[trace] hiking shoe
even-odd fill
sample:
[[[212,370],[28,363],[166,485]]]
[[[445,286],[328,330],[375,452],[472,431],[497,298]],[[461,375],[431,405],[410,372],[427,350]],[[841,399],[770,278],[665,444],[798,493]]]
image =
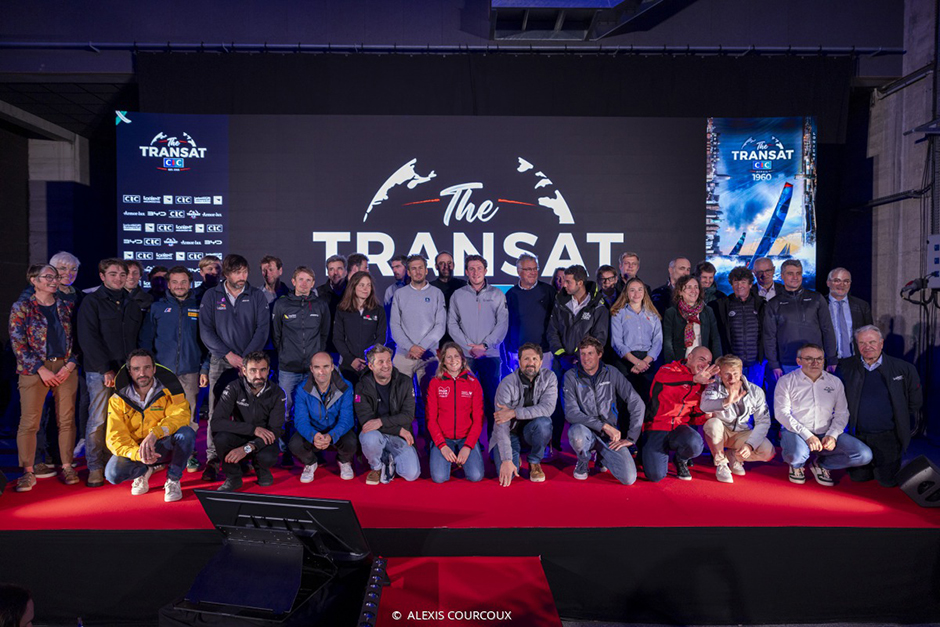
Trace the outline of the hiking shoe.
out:
[[[218,480],[219,468],[219,462],[215,459],[208,460],[205,468],[202,474],[201,479],[205,481],[213,482]]]
[[[186,472],[191,473],[197,472],[199,469],[199,463],[197,455],[194,452],[187,461],[186,468]]]
[[[821,485],[830,487],[836,485],[828,470],[818,464],[818,463],[815,459],[811,465],[811,470],[817,482]]]
[[[789,475],[789,481],[796,484],[805,484],[805,471],[803,467],[798,468],[796,467],[790,466]]]
[[[745,476],[746,472],[742,461],[736,461],[730,465],[730,470],[732,474],[739,476]]]
[[[274,481],[273,475],[270,469],[258,466],[256,469],[257,485],[263,487],[267,487],[273,485]]]
[[[137,496],[145,494],[149,491],[149,479],[154,472],[154,468],[148,467],[145,474],[133,480],[131,489],[131,493],[133,496]]]
[[[231,492],[237,490],[241,488],[243,484],[241,477],[227,477],[223,484],[218,487],[217,491],[227,492]]]
[[[74,485],[80,482],[77,472],[69,465],[62,467],[61,475],[62,481],[67,485]]]
[[[86,481],[86,486],[90,488],[94,488],[103,487],[105,482],[104,477],[104,470],[90,470],[88,477]]]
[[[535,482],[544,482],[546,478],[545,474],[541,467],[541,463],[530,463],[529,466],[529,475],[530,481]]]
[[[16,487],[16,492],[26,492],[31,490],[36,484],[37,480],[33,472],[24,472],[17,482]]]
[[[300,479],[300,483],[311,483],[314,479],[315,471],[317,470],[318,464],[314,463],[309,465],[305,465],[302,473]]]
[[[676,474],[677,478],[681,480],[688,481],[692,479],[691,473],[688,468],[688,460],[684,460],[677,457],[674,460],[676,468]]]
[[[180,481],[167,478],[163,488],[165,492],[164,499],[165,502],[174,502],[182,499],[182,495]]]
[[[34,465],[34,469],[33,473],[37,479],[48,478],[55,477],[57,473],[54,466],[43,463],[39,463]]]
[[[576,464],[573,474],[574,479],[579,480],[587,480],[589,471],[588,468],[588,461],[579,459]]]
[[[368,485],[377,485],[381,482],[383,471],[381,470],[372,470],[367,474],[366,483]]]
[[[726,483],[733,483],[733,478],[731,470],[727,464],[720,464],[716,469],[716,478],[719,482]]]
[[[341,480],[351,480],[355,477],[354,472],[351,462],[339,462],[340,476]]]

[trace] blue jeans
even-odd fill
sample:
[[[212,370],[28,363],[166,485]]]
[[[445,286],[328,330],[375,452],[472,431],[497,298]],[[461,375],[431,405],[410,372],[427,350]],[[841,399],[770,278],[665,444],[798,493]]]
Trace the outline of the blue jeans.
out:
[[[820,466],[828,470],[834,470],[852,467],[863,466],[871,462],[872,458],[872,453],[869,447],[856,438],[846,433],[842,433],[837,439],[835,448],[831,451],[821,450],[816,453]],[[802,468],[809,458],[811,453],[808,445],[800,435],[782,428],[780,433],[781,439],[782,457],[787,464],[795,468]],[[821,441],[824,436],[818,436]]]
[[[89,412],[85,435],[86,460],[89,471],[102,470],[111,455],[106,446],[106,428],[108,408],[108,402],[114,390],[104,386],[104,374],[86,372],[86,379],[89,395]]]
[[[362,452],[372,470],[380,470],[388,466],[390,459],[394,458],[396,469],[396,474],[409,481],[413,481],[420,476],[420,464],[415,447],[407,444],[404,439],[399,436],[390,436],[376,430],[359,434]]]
[[[668,469],[669,453],[674,451],[677,458],[687,461],[700,455],[704,448],[704,441],[697,431],[688,425],[682,425],[671,431],[645,431],[642,441],[641,453],[645,475],[649,481],[658,482],[666,476]]]
[[[568,438],[571,446],[578,458],[579,462],[589,462],[592,451],[596,450],[600,459],[615,478],[625,485],[631,485],[636,481],[637,475],[636,466],[628,447],[623,447],[615,451],[611,450],[605,440],[605,436],[597,433],[582,424],[571,424],[568,430]]]
[[[430,472],[432,480],[436,483],[442,483],[448,481],[451,475],[452,463],[447,461],[438,446],[432,446],[429,457]],[[471,451],[463,468],[466,478],[472,482],[477,482],[483,479],[484,473],[484,465],[481,446],[478,441]],[[445,443],[458,455],[464,444],[465,439],[445,439]]]
[[[179,481],[182,477],[184,468],[194,449],[196,435],[192,428],[185,426],[180,428],[172,435],[159,439],[155,444],[155,450],[160,458],[152,465],[168,464],[167,479]],[[117,484],[143,476],[151,465],[115,455],[108,461],[105,471],[105,477],[111,484]]]
[[[521,438],[530,447],[527,457],[528,464],[540,463],[546,448],[551,441],[552,433],[552,425],[551,418],[544,416],[525,421]],[[510,432],[510,441],[512,449],[512,461],[516,468],[520,468],[520,458],[521,444],[520,437],[514,433]],[[498,470],[502,461],[498,447],[494,446],[492,450],[494,462]]]

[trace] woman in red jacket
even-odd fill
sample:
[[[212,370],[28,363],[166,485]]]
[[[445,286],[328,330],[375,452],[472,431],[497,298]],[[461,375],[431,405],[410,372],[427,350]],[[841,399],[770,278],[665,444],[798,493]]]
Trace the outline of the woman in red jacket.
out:
[[[484,465],[479,438],[484,423],[482,387],[477,378],[469,371],[466,359],[459,345],[453,342],[447,342],[440,348],[439,357],[442,365],[428,386],[426,411],[427,427],[434,444],[430,453],[430,473],[434,483],[443,483],[450,479],[452,464],[462,467],[467,479],[474,482],[480,481],[484,474]]]

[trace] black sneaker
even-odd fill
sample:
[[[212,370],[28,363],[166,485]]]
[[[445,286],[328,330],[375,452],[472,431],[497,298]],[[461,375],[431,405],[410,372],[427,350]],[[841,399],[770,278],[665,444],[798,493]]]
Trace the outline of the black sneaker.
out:
[[[257,486],[265,487],[273,485],[274,480],[273,475],[270,469],[263,468],[259,466],[256,470],[257,480]]]
[[[213,459],[208,461],[201,477],[203,481],[213,482],[218,480],[219,466],[218,460]]]
[[[691,473],[688,468],[688,460],[684,460],[676,457],[674,461],[675,462],[677,478],[681,480],[688,481],[692,479]]]
[[[240,477],[230,477],[225,480],[222,485],[217,488],[217,491],[227,492],[231,492],[240,489],[244,483]]]

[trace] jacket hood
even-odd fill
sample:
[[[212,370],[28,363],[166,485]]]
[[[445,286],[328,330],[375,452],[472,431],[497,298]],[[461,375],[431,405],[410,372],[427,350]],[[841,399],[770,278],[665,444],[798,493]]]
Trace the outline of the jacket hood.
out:
[[[154,378],[162,384],[164,388],[170,391],[171,395],[183,394],[184,390],[177,376],[168,368],[156,363],[155,368]],[[132,383],[126,363],[118,372],[115,378],[115,389],[118,393]]]
[[[334,368],[331,375],[331,386],[335,387],[340,393],[345,393],[350,384],[342,377],[337,368]],[[315,382],[312,373],[307,379],[303,387],[304,391],[312,395],[315,386]]]
[[[593,307],[602,299],[603,295],[597,285],[594,281],[585,281],[585,288],[588,295],[588,304],[584,307]],[[567,293],[566,290],[562,289],[557,293],[556,298],[557,304],[561,306],[567,305],[568,302],[572,300],[572,296]]]

